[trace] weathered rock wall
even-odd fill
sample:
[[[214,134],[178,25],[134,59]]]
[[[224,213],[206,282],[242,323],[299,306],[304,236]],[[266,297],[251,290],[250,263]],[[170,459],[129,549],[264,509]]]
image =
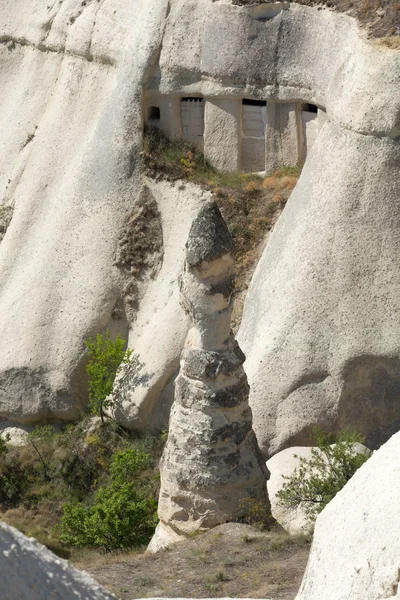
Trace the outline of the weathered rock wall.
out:
[[[141,123],[141,83],[161,35],[158,26],[165,16],[166,3],[158,2],[154,7],[117,1],[110,4],[92,2],[44,3],[32,0],[28,2],[2,2],[0,9],[0,79],[3,92],[0,99],[1,113],[0,199],[14,206],[13,217],[0,247],[0,307],[2,339],[0,345],[0,416],[27,421],[42,418],[74,418],[86,394],[82,373],[83,339],[107,326],[126,282],[113,263],[119,233],[140,189],[137,168]],[[139,8],[143,14],[140,24],[134,15]],[[135,61],[126,61],[123,56],[135,53]]]
[[[239,337],[248,357],[246,366],[251,386],[251,402],[254,412],[256,433],[266,452],[270,454],[293,444],[307,444],[312,427],[317,424],[331,430],[351,427],[366,435],[368,445],[376,447],[400,426],[399,399],[400,395],[399,326],[397,317],[400,307],[397,291],[400,281],[396,258],[399,248],[400,213],[395,199],[400,196],[400,145],[389,137],[368,136],[341,128],[329,121],[324,127],[257,269],[247,297]]]
[[[399,53],[368,44],[351,18],[331,12],[290,4],[272,19],[263,19],[258,7],[236,6],[224,1],[167,0],[45,3],[6,0],[0,6],[0,84],[7,93],[1,95],[0,203],[13,209],[13,217],[0,245],[0,416],[22,421],[74,418],[85,399],[83,339],[107,327],[128,336],[152,377],[146,388],[135,390],[122,408],[122,421],[144,429],[158,410],[160,394],[173,375],[188,327],[174,291],[178,259],[167,268],[168,245],[182,255],[188,226],[202,200],[199,194],[184,214],[182,231],[164,219],[162,257],[155,274],[145,270],[136,275],[115,263],[118,244],[142,189],[138,156],[141,140],[143,86],[152,82],[162,94],[203,94],[217,98],[244,95],[285,102],[304,101],[326,108],[327,118],[320,141],[316,143],[298,186],[257,270],[245,309],[240,341],[245,351],[257,433],[266,451],[272,452],[288,444],[304,443],[309,426],[323,417],[331,428],[344,422],[364,421],[363,429],[377,444],[399,415],[396,408],[398,377],[395,313],[398,282],[396,268],[399,123]],[[155,187],[152,192],[162,219],[162,205],[170,204],[172,214],[184,209],[186,195]],[[293,420],[293,403],[300,418]]]
[[[115,412],[116,419],[123,425],[143,432],[149,429],[163,429],[168,425],[169,412],[173,398],[173,381],[179,369],[179,358],[190,323],[190,319],[183,311],[179,303],[179,288],[177,279],[181,271],[184,258],[184,240],[188,235],[192,222],[197,215],[203,204],[210,196],[210,192],[203,192],[193,185],[171,184],[167,182],[149,182],[149,189],[157,200],[164,233],[163,256],[157,276],[150,280],[140,300],[135,320],[131,325],[129,335],[129,345],[133,347],[142,364],[141,368],[130,373],[129,367],[121,379],[118,391],[118,406]]]

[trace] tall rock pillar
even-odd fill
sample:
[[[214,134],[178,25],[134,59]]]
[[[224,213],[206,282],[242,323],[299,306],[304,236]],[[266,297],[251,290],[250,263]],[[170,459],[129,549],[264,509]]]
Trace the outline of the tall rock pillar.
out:
[[[196,531],[204,531],[222,523],[240,518],[248,510],[249,500],[263,504],[267,516],[270,512],[266,488],[267,470],[263,461],[252,426],[252,414],[248,402],[249,385],[242,365],[245,357],[234,338],[230,326],[234,280],[234,265],[231,236],[216,205],[211,202],[206,204],[192,224],[186,248],[186,261],[180,281],[181,304],[186,312],[190,314],[192,323],[181,358],[181,369],[175,385],[175,398],[171,413],[168,439],[161,462],[161,487],[159,503],[160,523],[149,547],[149,551],[155,551]]]

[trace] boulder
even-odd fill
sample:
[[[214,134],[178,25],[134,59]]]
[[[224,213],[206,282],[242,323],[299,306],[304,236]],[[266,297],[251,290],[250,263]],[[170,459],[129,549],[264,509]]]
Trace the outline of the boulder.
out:
[[[294,509],[287,509],[281,505],[277,494],[282,488],[285,481],[284,477],[290,477],[298,466],[300,457],[310,460],[312,447],[292,447],[279,452],[266,462],[267,467],[270,473],[270,477],[267,483],[268,494],[271,505],[271,513],[275,520],[291,535],[309,531],[311,526],[304,511],[301,507]]]
[[[15,529],[0,522],[0,547],[1,597],[8,600],[42,600],[46,598],[57,600],[69,600],[73,598],[84,600],[116,600],[115,596],[107,592],[86,573],[78,570],[73,567],[65,560],[59,558],[32,538],[28,538]]]
[[[181,368],[175,384],[175,397],[170,419],[168,440],[160,463],[161,485],[158,511],[160,523],[148,550],[155,551],[197,531],[201,532],[226,522],[245,516],[250,501],[258,502],[264,509],[266,519],[269,512],[266,484],[267,470],[261,456],[251,424],[251,411],[248,405],[248,385],[242,365],[245,358],[233,336],[230,326],[234,280],[231,236],[216,205],[212,202],[205,204],[192,225],[186,247],[186,260],[180,283],[182,306],[190,316],[192,325],[187,337],[181,359]]]
[[[346,485],[326,507],[317,518],[311,551],[305,574],[296,600],[321,600],[322,598],[332,600],[374,600],[386,598],[400,598],[400,539],[399,535],[400,475],[400,433],[397,433],[384,445],[360,468]]]
[[[313,447],[292,447],[281,451],[267,461],[267,467],[270,473],[269,479],[267,483],[268,494],[271,505],[271,513],[274,518],[288,533],[292,535],[309,532],[313,527],[313,523],[309,520],[305,511],[301,505],[295,509],[290,509],[283,506],[277,494],[282,488],[286,478],[292,476],[295,470],[300,464],[300,459],[303,458],[309,461],[312,456]],[[353,445],[354,453],[368,453],[370,452],[366,447],[358,443]]]

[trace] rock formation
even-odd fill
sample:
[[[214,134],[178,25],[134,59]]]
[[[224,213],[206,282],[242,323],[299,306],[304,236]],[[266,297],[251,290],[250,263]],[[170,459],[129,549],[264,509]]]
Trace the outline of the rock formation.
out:
[[[187,244],[185,268],[180,281],[181,302],[185,311],[190,314],[192,323],[181,358],[181,369],[175,384],[175,399],[171,413],[168,439],[161,462],[161,487],[159,503],[160,524],[150,546],[153,551],[170,541],[197,531],[203,531],[246,514],[252,501],[262,504],[266,515],[270,516],[266,488],[267,470],[261,456],[252,427],[251,410],[248,405],[248,382],[242,366],[245,359],[230,329],[234,280],[231,236],[215,203],[206,203],[191,227]]]
[[[169,412],[173,399],[173,381],[179,369],[179,358],[190,323],[179,303],[178,277],[181,270],[185,252],[184,241],[187,237],[193,220],[210,194],[191,184],[182,186],[165,182],[149,182],[149,187],[157,202],[161,215],[164,239],[163,250],[163,258],[157,274],[154,278],[149,278],[145,287],[140,277],[136,284],[141,292],[139,296],[133,294],[133,298],[138,298],[138,309],[129,329],[129,344],[143,365],[138,373],[125,373],[118,390],[118,406],[113,416],[124,426],[143,432],[153,429],[161,430],[168,427]]]
[[[397,433],[368,460],[328,505],[317,518],[312,546],[308,564],[299,593],[296,600],[355,600],[400,599],[400,547],[399,524],[400,486],[400,433]]]
[[[127,220],[136,214],[144,199],[139,156],[142,132],[142,85],[160,45],[168,6],[167,0],[149,3],[143,0],[43,2],[39,0],[5,1],[0,5],[0,83],[7,92],[0,100],[2,146],[0,157],[0,418],[22,423],[76,419],[87,398],[84,339],[106,329],[130,338],[152,380],[137,389],[137,401],[128,413],[131,425],[145,428],[152,415],[152,404],[175,374],[189,322],[180,309],[176,287],[186,237],[203,195],[201,189],[181,190],[176,186],[150,183],[148,187],[158,210],[149,210],[146,218],[153,219],[156,241],[147,248],[161,259],[155,270],[151,257],[136,271],[120,250],[124,236],[141,233],[127,227]],[[155,353],[153,324],[160,342]],[[138,247],[127,239],[126,249]],[[121,420],[128,419],[123,405]]]
[[[400,52],[370,43],[353,18],[324,9],[283,2],[269,6],[225,0],[145,0],[70,1],[4,0],[0,6],[0,70],[1,96],[0,205],[4,207],[0,220],[0,418],[26,422],[75,419],[86,398],[84,339],[106,328],[121,332],[139,353],[151,381],[126,394],[119,419],[133,428],[145,429],[158,418],[172,382],[189,324],[179,307],[175,283],[183,249],[197,194],[159,183],[148,185],[158,209],[150,212],[162,229],[163,247],[150,245],[161,261],[153,271],[153,261],[145,262],[137,278],[120,258],[120,241],[140,199],[143,180],[140,171],[144,90],[151,86],[164,96],[207,96],[215,101],[205,119],[216,124],[213,139],[225,157],[237,147],[225,126],[236,119],[230,106],[236,97],[266,101],[285,120],[287,103],[311,103],[326,112],[326,121],[307,161],[301,179],[274,232],[250,288],[239,339],[246,355],[256,433],[266,455],[292,445],[309,443],[309,432],[316,423],[334,430],[346,424],[367,434],[367,445],[377,445],[399,426],[400,362],[398,238],[399,222]],[[175,104],[167,99],[166,110],[174,110]],[[274,144],[284,143],[271,131]],[[231,136],[241,133],[231,126]]]
[[[73,598],[77,600],[116,600],[115,596],[107,592],[92,579],[87,573],[78,571],[66,561],[57,557],[45,547],[38,543],[34,539],[28,538],[15,529],[0,522],[0,561],[1,583],[0,597],[6,600],[42,600],[46,598],[57,600],[69,600]]]
[[[308,461],[311,457],[311,447],[292,447],[279,452],[267,461],[267,467],[270,472],[270,477],[267,484],[268,494],[271,505],[271,513],[274,518],[289,534],[293,535],[310,530],[310,524],[305,513],[301,507],[294,509],[288,509],[280,504],[277,494],[282,488],[285,478],[291,476],[299,464],[299,458],[294,457],[294,453],[299,457],[305,457]]]

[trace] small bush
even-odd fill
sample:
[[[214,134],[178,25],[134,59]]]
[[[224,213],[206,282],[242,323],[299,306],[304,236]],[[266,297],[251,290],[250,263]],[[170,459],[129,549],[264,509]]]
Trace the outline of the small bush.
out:
[[[149,499],[142,493],[137,493],[134,483],[117,484],[113,482],[110,486],[99,489],[94,498],[93,506],[87,508],[82,504],[65,504],[64,509],[64,514],[62,518],[62,541],[74,545],[81,546],[100,547],[108,551],[140,546],[148,543],[156,525],[156,518],[155,513],[156,503],[154,499]]]
[[[245,498],[239,502],[239,508],[242,515],[239,521],[247,524],[262,530],[266,529],[270,525],[271,521],[271,515],[266,513],[266,508],[264,503],[252,498]]]
[[[357,433],[341,432],[338,436],[336,444],[333,444],[334,438],[332,434],[328,434],[319,429],[314,429],[314,437],[317,447],[311,450],[311,458],[307,459],[303,457],[299,457],[299,465],[290,477],[285,477],[286,481],[277,495],[282,506],[293,509],[302,506],[310,522],[314,522],[318,514],[326,506],[351,478],[359,467],[369,458],[370,452],[357,454],[353,444],[363,443],[364,438]]]
[[[12,508],[18,505],[23,499],[26,493],[29,483],[29,475],[27,471],[20,466],[18,459],[13,456],[10,452],[5,440],[0,436],[0,506],[2,505],[6,508]]]
[[[113,460],[110,466],[110,471],[111,477],[114,483],[121,484],[127,480],[131,480],[140,472],[148,468],[151,463],[151,459],[150,455],[143,452],[140,452],[133,448],[127,450],[118,452],[114,454]]]
[[[64,513],[61,522],[61,541],[78,546],[102,547],[107,551],[139,546],[147,543],[154,531],[156,524],[156,500],[144,490],[138,491],[137,476],[150,466],[151,460],[149,455],[131,448],[125,451],[117,452],[114,456],[110,466],[111,482],[108,486],[100,487],[96,493],[90,506],[86,506],[83,502],[65,504],[63,509]]]
[[[126,340],[118,335],[114,341],[112,341],[108,329],[105,335],[99,334],[94,338],[89,339],[85,343],[88,349],[89,361],[86,368],[89,379],[89,405],[91,413],[101,417],[102,422],[104,422],[104,410],[113,406],[113,400],[111,396],[115,379],[124,364],[129,363],[132,353],[132,349],[125,350]]]

